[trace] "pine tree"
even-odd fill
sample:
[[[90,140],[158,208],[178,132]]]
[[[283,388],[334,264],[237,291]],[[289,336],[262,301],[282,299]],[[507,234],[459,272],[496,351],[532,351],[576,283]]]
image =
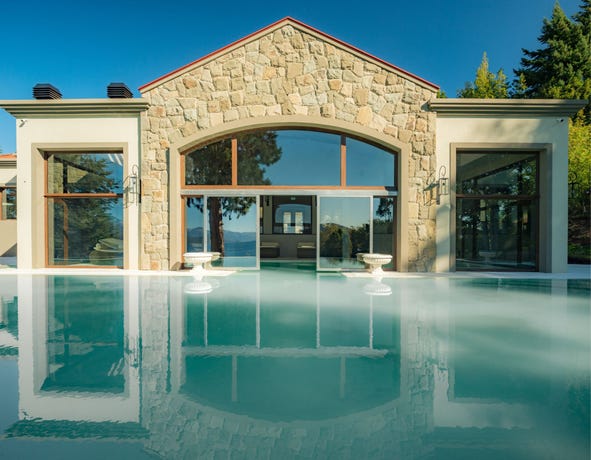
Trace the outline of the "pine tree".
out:
[[[476,72],[475,81],[466,83],[465,88],[458,91],[458,97],[463,98],[506,98],[508,95],[508,85],[506,76],[500,68],[496,74],[489,71],[489,66],[486,52],[484,52],[481,63]]]
[[[557,1],[554,7],[551,19],[544,19],[541,35],[537,38],[543,47],[533,51],[522,49],[524,56],[521,60],[519,68],[514,70],[517,80],[513,85],[515,97],[541,98],[589,99],[591,95],[591,4],[590,0],[583,0],[581,11],[575,15],[573,21],[568,19]],[[588,104],[583,113],[578,116],[585,118],[587,124],[591,122],[591,111]]]

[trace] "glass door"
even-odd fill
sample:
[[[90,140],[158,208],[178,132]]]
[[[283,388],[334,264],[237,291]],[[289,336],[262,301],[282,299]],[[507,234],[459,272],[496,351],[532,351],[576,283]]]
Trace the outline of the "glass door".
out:
[[[357,254],[370,252],[371,220],[372,198],[368,197],[319,197],[318,204],[318,237],[317,270],[334,270],[358,268],[363,268],[363,263],[357,260]]]
[[[203,196],[185,197],[185,252],[220,252],[220,257],[211,264],[214,266],[249,268],[258,268],[258,260],[257,256],[259,220],[258,211],[258,196],[213,196]]]

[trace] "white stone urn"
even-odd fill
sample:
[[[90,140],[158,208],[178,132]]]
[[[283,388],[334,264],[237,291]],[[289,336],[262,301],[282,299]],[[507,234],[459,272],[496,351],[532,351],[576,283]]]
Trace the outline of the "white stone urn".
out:
[[[375,275],[379,275],[383,274],[382,266],[390,263],[392,259],[392,255],[387,254],[371,253],[367,253],[362,255],[364,263],[368,265],[368,269],[371,274]]]
[[[221,254],[220,252],[207,252],[212,256],[210,261],[205,263],[205,269],[212,269],[212,263],[220,258]]]
[[[213,256],[212,253],[204,252],[188,252],[183,254],[185,262],[193,265],[192,272],[194,274],[201,274],[204,270],[204,264],[210,264]]]

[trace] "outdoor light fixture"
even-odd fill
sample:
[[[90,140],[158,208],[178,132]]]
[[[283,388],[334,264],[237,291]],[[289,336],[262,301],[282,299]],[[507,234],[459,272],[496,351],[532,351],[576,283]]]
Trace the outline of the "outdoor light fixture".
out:
[[[446,175],[446,169],[445,165],[442,165],[439,170],[437,184],[438,189],[437,192],[437,204],[440,204],[440,196],[449,194],[449,179]]]
[[[138,166],[134,164],[131,169],[131,172],[128,178],[128,189],[127,187],[128,195],[128,203],[137,203],[137,198],[139,194],[138,185],[139,178],[138,177]]]

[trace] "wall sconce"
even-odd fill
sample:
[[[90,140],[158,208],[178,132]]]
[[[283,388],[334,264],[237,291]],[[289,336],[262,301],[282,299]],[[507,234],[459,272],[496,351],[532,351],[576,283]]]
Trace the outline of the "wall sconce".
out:
[[[440,199],[441,196],[449,194],[449,179],[446,175],[446,169],[445,165],[442,165],[439,170],[437,184],[438,189],[437,190],[437,204],[439,205],[441,200]]]
[[[138,183],[139,185],[139,169],[137,165],[132,165],[131,172],[128,178],[128,186],[127,190],[128,194],[128,203],[132,204],[138,202],[139,190]]]

